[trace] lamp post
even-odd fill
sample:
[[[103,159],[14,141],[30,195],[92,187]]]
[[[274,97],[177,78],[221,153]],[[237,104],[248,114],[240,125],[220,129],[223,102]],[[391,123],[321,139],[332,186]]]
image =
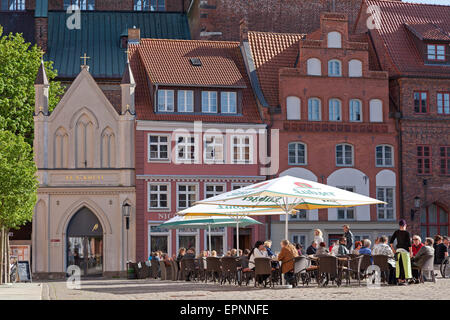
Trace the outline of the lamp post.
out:
[[[122,213],[124,218],[125,216],[127,234],[126,239],[126,251],[127,263],[128,261],[128,237],[129,223],[131,212],[131,206],[129,203],[125,202],[124,202],[122,206]]]
[[[421,201],[419,197],[417,195],[414,199],[414,207],[415,208],[411,209],[411,220],[414,221],[415,214],[419,211],[420,207],[420,203]]]

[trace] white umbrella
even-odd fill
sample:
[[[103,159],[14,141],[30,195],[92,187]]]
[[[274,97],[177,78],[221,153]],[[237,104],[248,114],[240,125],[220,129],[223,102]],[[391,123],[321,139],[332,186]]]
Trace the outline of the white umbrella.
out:
[[[271,208],[276,210],[278,215],[280,209],[286,215],[285,226],[285,236],[288,240],[288,216],[297,210],[302,209],[334,208],[359,206],[373,204],[383,204],[385,202],[355,193],[319,183],[290,176],[281,177],[251,185],[196,202],[199,205],[212,205],[221,206],[230,211],[232,207],[244,208],[246,207],[251,208],[247,213],[249,215],[258,215],[258,209],[261,214],[274,214],[263,210]],[[191,215],[198,215],[193,208]],[[242,214],[247,214],[245,209],[241,209]],[[223,214],[227,214],[225,209]]]

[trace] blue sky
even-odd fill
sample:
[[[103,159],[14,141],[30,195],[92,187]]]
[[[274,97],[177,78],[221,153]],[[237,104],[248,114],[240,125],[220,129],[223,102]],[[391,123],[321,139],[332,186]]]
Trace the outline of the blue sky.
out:
[[[450,5],[450,0],[403,0],[403,2],[419,3],[432,4],[446,5]]]

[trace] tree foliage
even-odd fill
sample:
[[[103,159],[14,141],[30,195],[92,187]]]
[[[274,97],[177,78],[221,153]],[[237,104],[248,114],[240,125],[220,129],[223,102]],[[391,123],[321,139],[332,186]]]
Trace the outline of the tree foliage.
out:
[[[33,118],[35,94],[34,87],[34,82],[43,54],[39,47],[26,42],[21,34],[13,34],[3,35],[3,29],[0,25],[0,130],[7,130],[24,137],[27,142],[32,146],[33,138]],[[51,81],[57,76],[57,72],[53,68],[53,62],[45,62],[47,76],[50,83],[49,94],[49,109],[53,110],[63,93],[63,88],[59,82]]]
[[[38,186],[38,182],[36,174],[37,169],[33,159],[31,146],[25,141],[23,137],[4,130],[0,130],[0,227],[4,227],[8,229],[16,229],[32,219],[33,211],[37,198],[36,193]]]

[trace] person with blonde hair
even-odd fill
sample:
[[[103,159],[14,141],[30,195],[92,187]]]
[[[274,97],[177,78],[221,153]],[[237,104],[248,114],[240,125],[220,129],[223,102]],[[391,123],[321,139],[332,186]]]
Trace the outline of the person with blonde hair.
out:
[[[264,245],[266,249],[268,257],[271,257],[275,255],[271,249],[272,243],[272,241],[270,240],[266,240],[264,243]]]
[[[211,253],[211,257],[217,257],[217,251],[216,250],[212,250]]]
[[[278,261],[282,262],[281,270],[284,275],[286,283],[293,285],[295,284],[294,279],[294,258],[298,256],[298,253],[294,246],[287,239],[281,241],[280,246],[281,244],[281,250],[277,258]]]
[[[313,241],[317,243],[317,248],[321,242],[324,242],[323,238],[323,234],[321,230],[319,229],[315,229],[314,232],[314,237]]]

